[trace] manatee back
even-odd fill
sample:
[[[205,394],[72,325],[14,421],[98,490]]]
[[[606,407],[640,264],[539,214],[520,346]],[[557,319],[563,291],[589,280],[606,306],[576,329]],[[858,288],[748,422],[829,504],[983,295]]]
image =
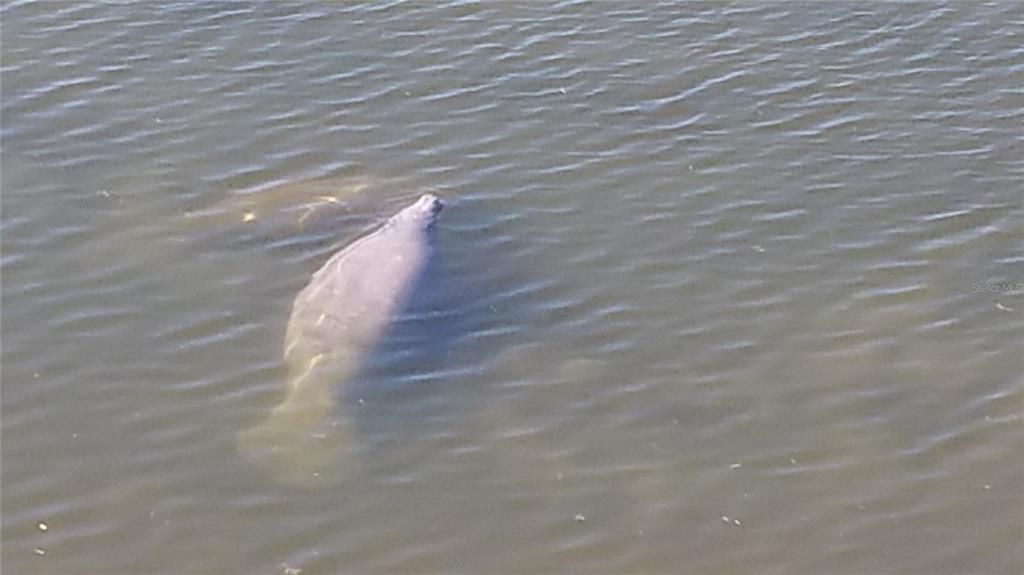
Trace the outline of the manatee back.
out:
[[[375,232],[362,238],[335,255],[313,275],[309,284],[300,292],[295,300],[286,336],[285,353],[289,365],[300,364],[319,354],[329,354],[344,350],[365,350],[375,343],[408,298],[410,289],[425,266],[430,250],[430,226],[433,216],[423,217],[408,212],[420,206],[418,202],[390,219],[387,224]]]

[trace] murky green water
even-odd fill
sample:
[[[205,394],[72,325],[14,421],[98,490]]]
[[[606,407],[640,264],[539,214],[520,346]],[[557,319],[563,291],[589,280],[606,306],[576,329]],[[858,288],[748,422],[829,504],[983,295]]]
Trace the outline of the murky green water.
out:
[[[1024,5],[1016,3],[410,3],[167,3],[150,5],[21,1],[2,6],[2,247],[2,562],[10,573],[553,573],[1017,573],[1024,570],[1024,416],[1024,205]],[[237,453],[236,434],[260,421],[284,394],[283,337],[291,301],[326,257],[428,189],[449,204],[438,223],[436,259],[409,307],[357,376],[340,386],[337,419],[349,423],[357,457],[330,482],[304,487],[284,484]]]

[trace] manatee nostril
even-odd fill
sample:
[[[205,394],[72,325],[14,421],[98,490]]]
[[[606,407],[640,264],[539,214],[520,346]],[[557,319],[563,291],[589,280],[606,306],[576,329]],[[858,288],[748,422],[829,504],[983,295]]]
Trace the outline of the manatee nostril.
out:
[[[443,209],[444,205],[443,201],[438,197],[432,194],[424,194],[417,203],[422,205],[423,209],[433,216],[440,212]]]

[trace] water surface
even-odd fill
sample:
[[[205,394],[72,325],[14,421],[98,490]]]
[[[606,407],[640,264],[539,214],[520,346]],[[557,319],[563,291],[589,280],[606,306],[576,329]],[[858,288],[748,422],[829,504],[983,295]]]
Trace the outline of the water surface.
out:
[[[112,3],[4,2],[2,19],[2,561],[11,573],[515,573],[1018,573],[1024,570],[1022,297],[1024,277],[1024,5],[1017,3],[463,3]],[[309,489],[282,484],[238,455],[235,434],[259,421],[284,394],[283,337],[291,300],[327,256],[427,189],[446,198],[432,270],[394,330],[341,393],[338,417],[353,422],[359,457],[335,482]]]

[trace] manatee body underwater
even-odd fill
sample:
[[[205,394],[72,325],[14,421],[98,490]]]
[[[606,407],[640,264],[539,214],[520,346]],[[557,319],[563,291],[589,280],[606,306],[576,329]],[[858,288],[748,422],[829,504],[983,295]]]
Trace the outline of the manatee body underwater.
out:
[[[287,326],[284,345],[284,359],[287,366],[287,385],[285,398],[261,424],[238,435],[239,447],[242,453],[268,468],[273,475],[287,483],[314,484],[329,480],[335,475],[350,446],[351,423],[334,416],[337,388],[358,370],[362,360],[373,348],[409,299],[410,292],[425,268],[430,256],[433,225],[444,204],[437,196],[426,194],[390,218],[377,230],[357,240],[331,257],[311,278],[295,299]]]

